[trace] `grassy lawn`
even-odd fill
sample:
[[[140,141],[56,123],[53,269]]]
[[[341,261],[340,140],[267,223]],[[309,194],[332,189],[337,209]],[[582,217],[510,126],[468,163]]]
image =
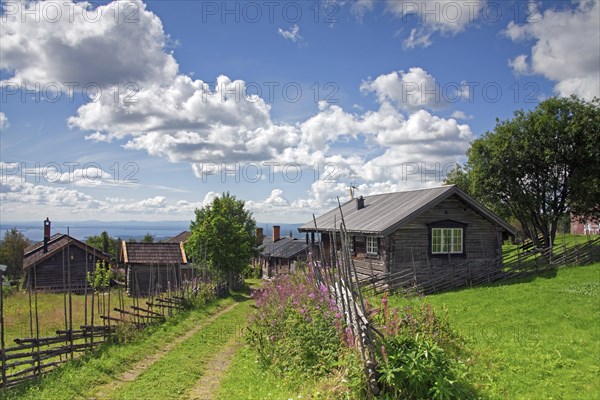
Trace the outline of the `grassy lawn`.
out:
[[[308,381],[301,379],[286,380],[271,371],[263,369],[257,361],[257,354],[250,346],[245,345],[235,355],[214,397],[215,400],[228,400],[232,399],[243,400],[271,399],[276,400],[303,399],[324,400],[346,398],[343,394],[346,390],[342,377],[335,375],[316,381]]]
[[[600,399],[600,262],[594,265],[567,268],[533,278],[513,282],[451,292],[407,300],[397,296],[390,296],[389,303],[393,306],[417,305],[424,301],[432,303],[438,310],[446,305],[451,324],[466,338],[468,347],[473,353],[472,383],[480,389],[483,397],[517,399]]]

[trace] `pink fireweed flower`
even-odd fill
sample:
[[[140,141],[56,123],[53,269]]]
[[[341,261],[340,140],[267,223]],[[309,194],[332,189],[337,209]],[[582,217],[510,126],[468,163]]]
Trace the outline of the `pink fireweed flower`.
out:
[[[352,331],[350,327],[346,327],[345,331],[346,341],[346,342],[348,346],[352,346],[354,342],[353,337]]]
[[[387,362],[388,360],[388,355],[386,351],[385,346],[382,345],[381,348],[381,352],[385,361]]]

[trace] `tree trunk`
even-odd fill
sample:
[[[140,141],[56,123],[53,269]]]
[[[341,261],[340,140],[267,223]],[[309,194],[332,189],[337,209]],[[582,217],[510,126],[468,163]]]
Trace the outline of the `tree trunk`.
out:
[[[234,290],[234,275],[232,270],[228,270],[228,286],[229,290]]]

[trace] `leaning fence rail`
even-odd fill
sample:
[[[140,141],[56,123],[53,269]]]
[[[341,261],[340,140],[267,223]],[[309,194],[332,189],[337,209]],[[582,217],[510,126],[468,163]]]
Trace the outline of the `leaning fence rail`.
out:
[[[376,293],[392,290],[406,292],[414,292],[428,294],[490,283],[505,281],[567,266],[591,264],[600,260],[600,237],[589,237],[583,244],[578,242],[557,244],[552,248],[545,248],[537,249],[529,245],[515,247],[503,256],[488,260],[475,263],[469,262],[459,262],[449,263],[437,268],[428,263],[427,267],[413,268],[407,268],[392,273],[372,274],[368,276],[363,275],[358,281],[362,289],[369,289]]]

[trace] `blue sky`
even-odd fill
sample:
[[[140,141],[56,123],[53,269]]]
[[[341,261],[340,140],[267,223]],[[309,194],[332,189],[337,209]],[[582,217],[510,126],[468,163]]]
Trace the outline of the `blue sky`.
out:
[[[189,220],[194,211],[225,190],[243,199],[260,222],[304,222],[347,198],[350,184],[362,195],[439,185],[450,166],[464,161],[469,142],[494,127],[496,118],[508,119],[517,108],[531,109],[543,98],[575,94],[588,99],[600,95],[600,6],[598,1],[368,1],[127,1],[90,3],[59,1],[32,2],[2,1],[0,40],[0,117],[2,182],[0,212],[1,221],[54,219],[59,220]]]

